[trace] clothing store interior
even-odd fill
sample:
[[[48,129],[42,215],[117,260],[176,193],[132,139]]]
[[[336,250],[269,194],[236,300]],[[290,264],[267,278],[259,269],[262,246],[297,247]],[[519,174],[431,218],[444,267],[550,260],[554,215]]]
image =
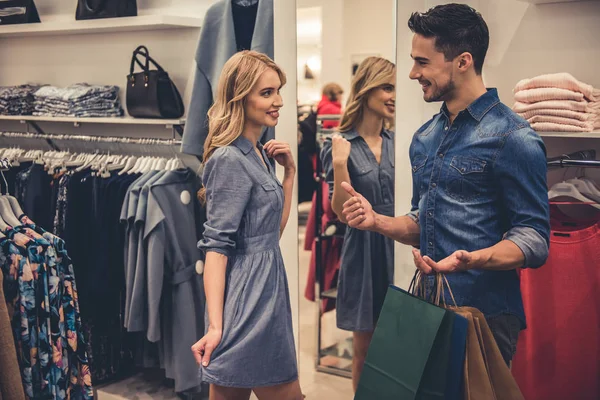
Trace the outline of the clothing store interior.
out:
[[[600,398],[600,40],[600,0],[470,0],[453,3],[437,0],[0,0],[0,400],[249,399],[286,400],[467,399],[588,400]],[[275,70],[283,87],[258,94],[264,77]],[[238,99],[237,91],[245,73],[253,85]],[[247,127],[258,124],[261,139],[253,143]],[[252,62],[261,64],[262,72],[243,72]]]

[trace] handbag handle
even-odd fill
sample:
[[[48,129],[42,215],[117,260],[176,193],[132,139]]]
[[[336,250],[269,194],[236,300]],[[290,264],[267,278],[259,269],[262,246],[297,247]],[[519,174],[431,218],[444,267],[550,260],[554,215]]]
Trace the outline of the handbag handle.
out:
[[[101,0],[96,8],[91,7],[88,2],[90,0],[83,0],[83,3],[87,10],[88,11],[95,14],[96,13],[102,9],[104,7],[107,0]]]
[[[141,45],[136,48],[133,53],[131,62],[130,67],[130,75],[133,75],[135,66],[135,63],[137,63],[146,75],[150,73],[150,63],[152,63],[159,71],[163,72],[164,70],[149,54],[149,52],[146,46]],[[143,63],[138,59],[138,55],[145,57],[145,63]]]

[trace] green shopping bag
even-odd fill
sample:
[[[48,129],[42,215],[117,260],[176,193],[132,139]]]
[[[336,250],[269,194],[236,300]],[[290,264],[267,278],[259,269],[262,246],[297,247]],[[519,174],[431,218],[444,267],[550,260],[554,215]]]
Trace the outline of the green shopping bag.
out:
[[[390,285],[369,349],[354,400],[384,400],[443,399],[446,388],[446,379],[452,341],[452,331],[455,314],[449,310],[436,306],[401,289]]]

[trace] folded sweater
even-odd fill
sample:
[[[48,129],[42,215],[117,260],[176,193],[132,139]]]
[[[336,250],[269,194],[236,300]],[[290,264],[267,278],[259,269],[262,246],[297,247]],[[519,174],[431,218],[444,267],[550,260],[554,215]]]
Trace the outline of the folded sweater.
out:
[[[532,103],[549,100],[565,100],[580,101],[584,100],[584,95],[581,93],[565,89],[555,88],[535,88],[533,89],[528,89],[516,92],[514,95],[516,101],[527,103]]]
[[[530,123],[531,127],[536,131],[541,132],[590,132],[591,129],[574,126],[548,122],[533,122],[535,123]]]
[[[581,82],[568,73],[555,73],[542,75],[529,79],[524,79],[518,82],[514,89],[514,93],[528,89],[541,88],[556,88],[565,89],[583,94],[589,101],[596,101],[600,100],[600,89],[596,89],[591,85]]]
[[[534,103],[526,103],[518,101],[513,105],[513,112],[521,113],[533,110],[547,109],[570,110],[572,111],[598,113],[600,109],[600,102],[589,102],[585,100],[580,101],[562,100],[548,100]]]
[[[586,131],[593,131],[595,127],[595,122],[585,121],[581,121],[574,119],[560,117],[537,115],[528,119],[529,124],[538,123],[553,123],[563,125],[571,126],[586,129]]]
[[[538,109],[517,113],[525,119],[529,119],[535,116],[547,116],[567,118],[576,120],[581,121],[588,121],[592,122],[598,120],[598,114],[594,113],[586,112],[580,112],[568,110],[554,109]]]

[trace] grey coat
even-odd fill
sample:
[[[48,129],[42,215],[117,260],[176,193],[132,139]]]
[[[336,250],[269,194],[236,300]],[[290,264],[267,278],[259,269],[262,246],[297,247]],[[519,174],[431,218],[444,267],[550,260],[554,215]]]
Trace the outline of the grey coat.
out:
[[[204,143],[208,133],[207,113],[215,97],[219,78],[226,61],[237,52],[231,0],[221,0],[211,6],[205,16],[195,59],[197,66],[191,100],[188,110],[182,145],[182,152],[202,157]],[[252,39],[251,49],[265,54],[272,58],[274,54],[273,37],[273,0],[260,0],[258,7],[255,28]],[[274,129],[269,129],[265,136],[269,139],[274,137]]]
[[[124,251],[126,295],[124,314],[124,325],[129,331],[130,312],[133,293],[133,288],[135,277],[135,268],[137,260],[139,239],[135,225],[136,213],[140,192],[144,184],[155,175],[158,171],[152,171],[143,175],[132,184],[126,194],[123,204],[120,217],[121,223],[126,224]],[[142,315],[138,315],[133,318],[141,319]],[[134,322],[133,327],[137,324]]]
[[[147,252],[147,292],[148,320],[147,339],[152,342],[160,342],[166,376],[175,380],[175,391],[180,392],[194,389],[201,384],[197,366],[190,347],[204,335],[204,310],[205,300],[202,276],[196,273],[196,264],[204,257],[196,245],[198,239],[196,227],[203,224],[200,215],[200,207],[195,195],[200,186],[198,177],[189,169],[181,169],[174,171],[169,171],[158,181],[152,185],[148,193],[143,242]]]

